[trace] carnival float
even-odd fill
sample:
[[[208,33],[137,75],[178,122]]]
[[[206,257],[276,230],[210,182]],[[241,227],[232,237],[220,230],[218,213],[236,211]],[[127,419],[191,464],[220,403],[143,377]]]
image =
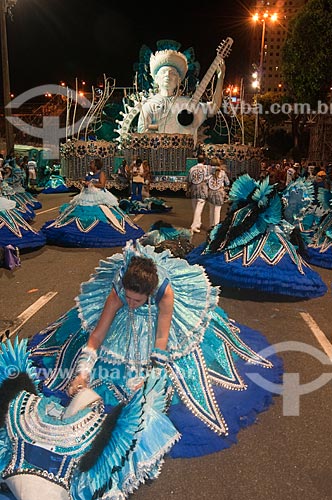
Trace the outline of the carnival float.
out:
[[[69,187],[80,187],[80,180],[86,175],[86,167],[91,159],[98,157],[102,159],[108,179],[107,187],[122,190],[124,185],[118,178],[117,172],[124,160],[130,165],[135,158],[146,159],[150,165],[152,177],[149,189],[178,191],[186,189],[186,176],[191,166],[195,164],[198,152],[203,151],[208,157],[217,156],[226,162],[230,176],[233,180],[243,173],[257,176],[262,151],[244,143],[243,121],[227,96],[223,96],[223,86],[225,71],[224,59],[230,54],[233,40],[227,37],[216,49],[216,55],[203,78],[199,80],[200,65],[192,47],[180,52],[181,43],[171,40],[161,40],[156,43],[158,49],[154,52],[144,44],[140,50],[138,62],[134,64],[135,77],[132,87],[118,89],[113,79],[105,75],[101,86],[92,89],[89,108],[76,127],[72,125],[78,121],[78,89],[69,92],[66,118],[67,128],[66,138],[60,146],[61,171]],[[172,67],[178,78],[176,85],[165,90],[159,80],[160,68]],[[148,120],[149,113],[155,116]]]

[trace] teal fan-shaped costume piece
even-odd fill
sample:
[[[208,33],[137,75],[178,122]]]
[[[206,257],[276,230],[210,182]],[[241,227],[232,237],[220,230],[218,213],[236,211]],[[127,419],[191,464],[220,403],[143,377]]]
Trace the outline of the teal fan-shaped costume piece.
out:
[[[305,298],[317,297],[326,293],[327,287],[317,272],[312,269],[302,256],[298,245],[291,242],[296,229],[294,222],[302,219],[306,207],[311,203],[310,185],[307,190],[302,187],[300,194],[290,191],[284,195],[284,202],[275,185],[270,185],[268,177],[261,181],[256,181],[247,174],[243,174],[233,184],[228,197],[232,203],[228,214],[224,221],[211,230],[207,241],[190,252],[186,258],[190,264],[202,264],[213,283],[226,287],[253,290],[266,293]],[[285,199],[295,201],[296,215],[290,215]],[[288,222],[283,215],[285,209],[292,223]],[[300,200],[301,196],[303,201],[301,207]],[[300,238],[296,243],[302,243]]]
[[[67,414],[65,409],[54,396],[48,397],[38,392],[36,372],[28,356],[26,339],[19,343],[16,339],[13,347],[8,340],[0,353],[0,393],[3,406],[0,419],[0,469],[2,477],[18,500],[37,497],[41,491],[51,498],[70,498],[74,500],[88,500],[101,497],[101,492],[119,500],[125,498],[147,479],[152,479],[158,475],[165,454],[181,436],[165,414],[166,400],[166,374],[152,370],[141,389],[136,392],[126,406],[118,406],[113,413],[107,414],[101,398],[90,404],[82,404],[81,408],[71,414]]]

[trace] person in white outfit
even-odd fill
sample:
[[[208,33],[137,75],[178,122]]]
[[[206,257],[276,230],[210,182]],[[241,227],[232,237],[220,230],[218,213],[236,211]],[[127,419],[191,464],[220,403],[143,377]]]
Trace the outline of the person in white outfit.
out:
[[[197,233],[201,232],[200,231],[202,214],[207,198],[208,191],[207,186],[207,181],[208,173],[204,155],[198,155],[197,160],[197,164],[192,167],[189,171],[187,182],[188,187],[187,190],[187,195],[191,198],[192,202],[193,214],[193,220],[191,226],[191,231]]]
[[[37,176],[37,163],[35,160],[35,156],[33,159],[29,160],[27,165],[28,173],[28,184],[30,188],[33,185],[35,185]]]
[[[222,205],[224,204],[225,198],[225,186],[230,186],[230,181],[228,176],[226,172],[227,167],[225,163],[222,163],[216,156],[210,160],[211,172],[207,179],[208,191],[209,214],[210,226],[212,227],[220,222],[220,217]]]

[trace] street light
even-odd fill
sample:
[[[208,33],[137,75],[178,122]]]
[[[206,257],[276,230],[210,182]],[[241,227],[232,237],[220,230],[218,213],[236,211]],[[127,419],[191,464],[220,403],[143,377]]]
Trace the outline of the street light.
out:
[[[262,13],[256,12],[252,17],[252,19],[255,23],[260,22],[262,23],[262,28],[260,50],[260,56],[258,70],[257,75],[254,80],[252,85],[256,90],[255,102],[256,104],[255,128],[254,139],[254,147],[256,147],[256,143],[257,139],[258,131],[259,120],[257,104],[258,103],[257,94],[261,93],[262,86],[263,74],[264,52],[265,45],[266,23],[268,20],[273,23],[277,21],[278,17],[277,13],[270,14],[268,10],[267,10]]]
[[[13,127],[8,119],[11,115],[11,111],[10,107],[7,107],[11,99],[9,68],[8,55],[7,34],[6,15],[11,13],[11,9],[16,5],[17,0],[0,0],[1,34],[1,48],[2,66],[3,86],[4,108],[5,125],[6,147],[7,154],[12,154],[14,147],[14,140]]]

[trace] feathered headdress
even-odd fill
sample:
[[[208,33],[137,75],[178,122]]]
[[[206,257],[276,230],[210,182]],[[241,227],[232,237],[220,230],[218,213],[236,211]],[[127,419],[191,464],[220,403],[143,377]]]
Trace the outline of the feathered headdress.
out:
[[[186,57],[180,52],[173,50],[159,50],[155,54],[151,54],[150,61],[150,71],[153,78],[155,77],[161,67],[166,66],[170,66],[175,68],[178,72],[180,76],[181,80],[183,80],[187,72],[188,68],[188,63]]]

